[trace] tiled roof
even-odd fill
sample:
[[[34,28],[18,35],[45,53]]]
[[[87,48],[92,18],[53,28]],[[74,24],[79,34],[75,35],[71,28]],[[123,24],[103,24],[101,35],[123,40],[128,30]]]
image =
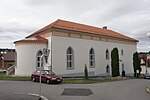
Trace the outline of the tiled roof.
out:
[[[41,29],[26,37],[27,38],[34,36],[36,36],[41,33],[42,35],[42,32],[52,28],[57,28],[69,30],[84,32],[87,32],[88,33],[100,35],[112,37],[124,39],[136,42],[138,42],[138,40],[134,39],[119,33],[115,32],[111,30],[105,29],[100,28],[87,25],[76,23],[68,21],[66,21],[58,19],[58,20],[48,25]]]
[[[27,40],[27,39],[20,40],[18,41],[13,42],[15,43],[21,42],[28,43],[30,42],[35,43],[39,42],[42,43],[47,43],[49,41],[45,38],[40,36],[36,36],[33,38],[36,38],[32,40],[32,39]]]
[[[5,61],[10,60],[14,60],[15,52],[7,52],[4,56]]]
[[[40,43],[38,42],[43,43],[47,43],[49,41],[47,40],[18,40],[20,41],[16,41],[13,43],[18,43],[22,42],[27,43]]]
[[[43,40],[47,41],[48,40],[43,37],[39,36],[35,36],[36,39],[39,40]]]

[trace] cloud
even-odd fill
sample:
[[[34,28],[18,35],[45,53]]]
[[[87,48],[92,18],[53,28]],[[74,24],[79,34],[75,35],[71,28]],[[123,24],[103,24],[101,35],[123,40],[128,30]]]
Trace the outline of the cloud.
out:
[[[41,0],[1,0],[0,7],[1,16],[0,17],[0,47],[4,47],[3,45],[10,47],[10,42],[9,44],[8,40],[11,42],[25,37],[33,32],[50,23],[58,19],[62,19],[80,23],[99,27],[102,27],[106,25],[108,26],[108,29],[116,31],[123,34],[137,39],[140,41],[138,45],[138,51],[149,51],[149,40],[146,36],[146,34],[150,29],[150,5],[149,7],[150,1],[148,0],[94,0]]]

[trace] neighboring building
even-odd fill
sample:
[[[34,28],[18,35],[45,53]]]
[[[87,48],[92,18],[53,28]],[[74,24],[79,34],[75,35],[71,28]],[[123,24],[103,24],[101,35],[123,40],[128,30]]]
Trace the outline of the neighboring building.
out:
[[[123,69],[125,70],[127,74],[133,74],[133,60],[132,62],[133,55],[137,50],[137,42],[139,41],[134,39],[113,31],[107,29],[107,27],[99,28],[72,22],[62,20],[58,20],[54,22],[26,37],[24,40],[16,41],[15,44],[17,55],[17,66],[15,72],[16,75],[21,75],[26,76],[31,75],[32,71],[33,72],[40,67],[40,63],[39,59],[42,54],[43,47],[44,48],[50,49],[50,53],[48,59],[48,63],[53,67],[44,67],[46,70],[47,68],[51,69],[57,74],[64,76],[83,76],[84,74],[84,70],[85,64],[87,65],[89,73],[90,76],[109,75],[111,75],[111,50],[116,47],[117,47],[119,51],[120,67],[120,74]],[[42,66],[45,66],[44,61],[42,61]]]
[[[3,66],[4,69],[6,69],[15,64],[15,50],[13,49],[0,49],[0,68],[1,70]],[[5,52],[5,53],[4,54],[4,52]]]
[[[150,73],[150,53],[139,53],[139,57],[141,61],[141,67],[142,69],[141,74],[144,74],[148,72]]]

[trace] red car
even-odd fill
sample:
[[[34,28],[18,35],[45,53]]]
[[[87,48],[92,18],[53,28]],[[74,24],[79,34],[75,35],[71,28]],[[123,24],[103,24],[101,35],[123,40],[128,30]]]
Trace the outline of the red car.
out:
[[[41,82],[44,82],[48,84],[51,83],[61,83],[62,81],[62,77],[55,75],[55,73],[50,70],[41,70]],[[39,81],[40,77],[40,70],[38,70],[34,72],[31,76],[31,80],[34,82]]]

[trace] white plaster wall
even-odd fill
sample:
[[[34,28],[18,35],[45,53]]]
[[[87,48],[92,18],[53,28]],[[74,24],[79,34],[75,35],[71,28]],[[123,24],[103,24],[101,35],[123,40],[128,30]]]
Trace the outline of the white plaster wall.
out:
[[[43,48],[46,48],[46,44],[27,44],[25,45],[18,45],[16,46],[17,58],[17,65],[15,69],[15,75],[24,76],[30,76],[32,72],[33,73],[36,69],[36,65],[37,67],[36,62],[36,55],[39,50],[43,50]]]
[[[117,47],[119,51],[120,59],[123,61],[121,62],[120,63],[120,74],[121,72],[121,63],[124,63],[124,66],[126,73],[133,73],[132,60],[133,53],[136,51],[136,45],[123,44],[115,43],[108,42],[96,41],[81,39],[65,37],[52,36],[52,63],[53,71],[57,74],[67,74],[78,73],[82,73],[84,70],[85,63],[87,65],[88,69],[90,72],[93,71],[95,72],[95,75],[99,75],[106,74],[106,67],[108,64],[111,68],[111,50],[115,47]],[[75,69],[73,70],[67,70],[66,63],[66,52],[68,47],[72,47],[74,51],[74,61]],[[89,68],[89,51],[92,47],[93,48],[95,52],[95,68]],[[106,60],[105,58],[105,54],[107,48],[109,50],[110,60]],[[125,50],[124,51],[124,54],[125,55],[121,56],[121,49]]]
[[[141,73],[141,74],[145,74],[146,72],[147,67],[145,65],[141,65],[141,70],[142,68]]]

